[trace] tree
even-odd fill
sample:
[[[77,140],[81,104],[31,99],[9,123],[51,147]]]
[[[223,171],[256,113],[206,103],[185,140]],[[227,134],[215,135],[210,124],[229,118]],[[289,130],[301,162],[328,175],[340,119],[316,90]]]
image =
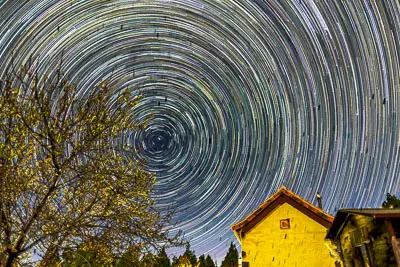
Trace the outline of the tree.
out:
[[[167,258],[166,254],[162,257],[166,257],[166,262],[162,260],[160,262],[160,254],[156,256],[152,253],[149,253],[140,255],[136,249],[138,248],[128,248],[124,253],[120,255],[113,253],[111,248],[109,248],[98,242],[94,242],[91,245],[87,244],[82,245],[83,249],[79,248],[72,251],[64,251],[62,257],[56,261],[52,262],[52,266],[72,267],[85,266],[98,266],[121,267],[157,267],[170,266],[168,256]]]
[[[148,253],[142,257],[139,265],[130,265],[136,267],[155,267],[158,265],[155,265],[155,257],[152,253]]]
[[[170,261],[167,254],[166,253],[164,246],[160,251],[158,255],[157,256],[155,266],[160,267],[170,267],[171,265]]]
[[[190,250],[190,245],[189,241],[186,245],[186,249],[183,255],[184,257],[188,259],[191,265],[194,266],[197,262],[197,256],[196,258],[195,252]]]
[[[179,257],[173,256],[172,261],[172,266],[176,266],[179,265]]]
[[[186,249],[182,255],[178,257],[174,256],[172,260],[172,266],[196,266],[197,262],[197,258],[195,254],[195,252],[190,250],[190,244],[188,241],[186,244]]]
[[[387,196],[386,201],[383,202],[382,207],[387,208],[400,208],[400,199],[399,199],[394,195],[389,194],[391,193],[387,193]]]
[[[134,267],[171,267],[170,261],[163,246],[157,256],[152,253],[148,253],[140,256],[138,252],[133,248],[128,248],[123,254],[119,255],[112,252],[112,249],[105,246],[95,241],[92,245],[87,244],[83,245],[84,249],[79,248],[73,251],[65,251],[62,256],[62,259],[59,259],[51,265],[58,266],[68,267],[87,266],[85,265],[93,266]]]
[[[229,249],[222,263],[221,267],[237,267],[238,265],[238,259],[239,257],[238,252],[235,245],[234,246],[233,241],[230,245]]]
[[[199,258],[198,265],[198,267],[216,267],[216,266],[213,261],[211,257],[210,258],[210,254],[209,256],[208,254],[206,258],[205,255],[201,255]]]
[[[140,99],[127,90],[122,90],[117,94],[105,83],[101,83],[92,90],[79,90],[71,81],[67,80],[61,70],[62,63],[54,73],[47,75],[38,74],[31,59],[19,69],[12,68],[0,82],[0,266],[13,266],[23,257],[36,250],[42,258],[41,265],[52,265],[52,261],[65,251],[78,249],[85,250],[84,246],[93,240],[113,249],[112,253],[123,253],[128,246],[141,254],[159,248],[161,244],[167,246],[180,245],[180,235],[170,236],[168,229],[172,213],[157,210],[150,194],[156,178],[143,170],[142,164],[133,161],[128,154],[129,150],[121,140],[130,133],[146,126],[147,121],[136,123],[130,112]]]
[[[205,260],[205,266],[208,267],[216,267],[216,264],[215,264],[210,256],[211,255],[207,255],[206,259]]]
[[[198,262],[198,267],[206,267],[205,257],[204,254],[200,256]]]
[[[55,265],[66,267],[86,266],[84,265],[92,266],[112,266],[114,257],[112,255],[112,250],[103,244],[95,241],[91,241],[81,245],[74,250],[65,250],[62,256],[62,260],[58,259],[56,262],[50,262]],[[46,264],[50,264],[49,260]]]

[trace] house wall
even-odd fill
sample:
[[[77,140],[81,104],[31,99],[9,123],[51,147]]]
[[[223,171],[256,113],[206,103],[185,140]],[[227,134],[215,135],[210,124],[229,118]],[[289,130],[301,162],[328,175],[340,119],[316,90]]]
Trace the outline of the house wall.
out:
[[[368,262],[369,265],[376,266],[396,266],[394,254],[391,245],[391,239],[389,235],[385,224],[383,220],[377,220],[370,217],[359,215],[353,215],[346,223],[341,232],[339,238],[342,255],[343,263],[345,267],[362,266],[361,262]],[[364,253],[362,253],[360,247],[364,247]]]
[[[327,232],[326,228],[290,205],[285,203],[272,212],[248,232],[245,235],[242,239],[242,249],[247,255],[243,258],[243,262],[249,262],[251,267],[282,266],[301,267],[305,266],[312,267],[325,267],[334,266],[335,258],[330,256],[329,250],[325,245],[324,239]],[[280,229],[280,219],[290,218],[290,229]]]

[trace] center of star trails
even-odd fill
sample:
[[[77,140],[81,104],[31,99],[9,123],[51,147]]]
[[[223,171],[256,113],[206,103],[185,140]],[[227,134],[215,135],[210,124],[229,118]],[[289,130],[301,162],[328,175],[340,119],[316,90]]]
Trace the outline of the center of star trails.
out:
[[[152,132],[146,137],[145,141],[147,149],[148,147],[149,152],[159,154],[165,152],[169,149],[171,142],[172,139],[168,132],[162,131],[154,131],[156,132]]]

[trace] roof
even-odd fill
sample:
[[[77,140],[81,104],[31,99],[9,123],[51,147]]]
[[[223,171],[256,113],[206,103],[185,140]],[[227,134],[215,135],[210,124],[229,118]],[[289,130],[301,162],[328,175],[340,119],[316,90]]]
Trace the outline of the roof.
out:
[[[400,209],[388,208],[365,208],[363,209],[343,209],[338,211],[338,212],[354,214],[363,215],[375,218],[399,218],[400,216]]]
[[[233,231],[240,231],[244,233],[248,231],[269,214],[276,208],[281,205],[285,203],[289,204],[303,213],[314,220],[327,228],[331,226],[334,218],[329,214],[325,212],[321,209],[308,202],[296,194],[289,190],[283,185],[279,190],[270,197],[255,210],[244,219],[231,227]]]
[[[333,223],[328,232],[326,238],[332,240],[336,238],[339,234],[350,215],[361,215],[371,217],[375,219],[398,218],[400,218],[400,209],[386,208],[367,208],[363,209],[342,209],[338,211],[336,215]]]

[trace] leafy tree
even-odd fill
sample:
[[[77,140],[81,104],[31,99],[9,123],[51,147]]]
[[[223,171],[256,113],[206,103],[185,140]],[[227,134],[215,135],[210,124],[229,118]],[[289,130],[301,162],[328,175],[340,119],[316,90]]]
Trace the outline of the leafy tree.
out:
[[[133,248],[141,255],[158,248],[161,243],[167,246],[179,244],[179,235],[171,237],[165,227],[170,224],[171,215],[159,212],[150,196],[155,180],[153,176],[144,171],[142,165],[132,160],[126,155],[128,149],[120,140],[128,134],[146,126],[146,121],[137,125],[129,112],[140,100],[125,89],[116,94],[106,83],[102,83],[91,90],[80,90],[62,74],[60,66],[53,74],[41,75],[36,72],[34,64],[27,63],[17,70],[13,67],[0,82],[0,266],[13,266],[22,258],[36,249],[41,253],[42,266],[53,265],[51,261],[64,251],[73,250],[86,251],[85,244],[89,244],[92,239],[113,249],[113,253],[123,253],[127,247]]]
[[[391,193],[387,193],[387,196],[386,201],[383,202],[382,206],[385,208],[400,208],[400,199],[399,199],[394,195],[389,194]]]
[[[163,247],[158,254],[155,262],[155,266],[160,267],[170,267],[171,265],[170,261],[167,254],[166,253],[165,248]]]
[[[205,266],[208,267],[216,267],[216,264],[215,264],[210,256],[211,255],[207,255],[206,259],[205,260]]]
[[[210,256],[211,255],[207,255],[207,257],[204,256],[206,255],[201,255],[199,258],[198,265],[199,263],[198,267],[216,267],[216,266]]]
[[[143,267],[156,267],[157,265],[155,263],[155,258],[153,254],[152,253],[148,253],[140,260],[140,264],[135,266],[136,265],[132,265],[132,266]]]
[[[133,267],[140,266],[141,262],[141,261],[144,258],[148,258],[148,256],[140,259],[141,254],[138,247],[129,247],[126,251],[119,256],[115,261],[115,266],[118,267],[128,267],[132,266]]]
[[[173,261],[172,267],[180,267],[184,266],[186,267],[190,267],[194,266],[187,257],[186,257],[182,255],[177,259],[174,259],[177,261]]]
[[[75,250],[65,250],[62,256],[62,261],[58,260],[58,266],[69,267],[86,266],[84,265],[93,266],[113,266],[113,258],[111,249],[106,246],[105,245],[95,241],[90,241],[83,244]],[[45,264],[50,265],[48,260]],[[57,264],[50,264],[55,265]]]
[[[205,256],[203,255],[202,254],[199,258],[198,263],[198,267],[206,267]]]
[[[175,266],[179,265],[179,258],[175,256],[173,256],[172,261],[172,266]]]
[[[67,251],[63,253],[62,260],[58,260],[53,264],[54,266],[71,267],[84,266],[88,265],[93,266],[104,266],[127,267],[170,267],[171,264],[163,246],[157,256],[152,253],[148,253],[139,257],[140,256],[136,248],[129,248],[121,255],[113,253],[112,250],[99,243],[93,243],[92,247],[86,243],[83,247],[86,249],[79,249],[72,251]]]
[[[222,263],[221,267],[237,267],[238,265],[238,261],[239,255],[235,245],[234,246],[233,241],[230,245],[229,249]]]
[[[186,245],[186,249],[183,255],[183,256],[189,260],[190,264],[194,266],[197,262],[197,258],[195,254],[195,252],[190,250],[190,245],[188,242]]]

